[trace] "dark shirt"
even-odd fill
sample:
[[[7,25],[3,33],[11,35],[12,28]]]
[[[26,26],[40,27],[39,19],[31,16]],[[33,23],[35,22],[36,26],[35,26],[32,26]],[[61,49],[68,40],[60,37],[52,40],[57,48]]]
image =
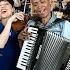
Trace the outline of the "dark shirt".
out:
[[[9,38],[5,46],[3,47],[5,48],[0,48],[0,70],[16,70],[16,65],[19,54],[20,51],[17,37],[18,37],[18,34],[14,31],[11,29]],[[0,33],[3,31],[4,27],[2,23],[0,23]]]

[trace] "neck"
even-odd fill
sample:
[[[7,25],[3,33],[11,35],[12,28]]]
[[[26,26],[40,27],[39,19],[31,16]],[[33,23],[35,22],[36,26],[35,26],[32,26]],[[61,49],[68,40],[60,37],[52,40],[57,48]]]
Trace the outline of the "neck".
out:
[[[51,16],[51,12],[50,15],[49,13],[47,17],[43,17],[42,20],[43,24],[47,24]]]
[[[8,20],[10,17],[6,17],[8,18],[4,18],[1,20],[4,26],[6,25]]]

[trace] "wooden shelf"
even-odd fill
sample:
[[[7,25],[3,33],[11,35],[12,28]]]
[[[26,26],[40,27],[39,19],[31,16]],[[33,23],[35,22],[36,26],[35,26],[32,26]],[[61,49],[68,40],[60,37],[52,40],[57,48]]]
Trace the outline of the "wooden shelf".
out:
[[[31,13],[31,17],[32,16],[36,14],[36,12],[33,6],[32,5],[31,0],[27,0],[27,6],[26,10],[27,10],[30,15]],[[22,4],[24,7],[24,2]]]

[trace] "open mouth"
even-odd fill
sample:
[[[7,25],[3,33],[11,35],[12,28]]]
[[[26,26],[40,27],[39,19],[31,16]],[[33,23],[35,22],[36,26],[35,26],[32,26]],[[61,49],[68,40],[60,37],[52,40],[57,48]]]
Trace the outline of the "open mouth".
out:
[[[5,14],[7,10],[3,9],[1,10],[1,14]]]

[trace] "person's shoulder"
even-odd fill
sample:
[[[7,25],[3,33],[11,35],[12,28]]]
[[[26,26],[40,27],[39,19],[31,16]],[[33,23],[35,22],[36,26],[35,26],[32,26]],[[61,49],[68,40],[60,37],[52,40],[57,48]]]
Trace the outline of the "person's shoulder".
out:
[[[27,23],[28,26],[34,26],[35,25],[35,21],[31,20],[30,19]]]
[[[36,16],[31,17],[27,24],[30,26],[30,25],[34,26],[38,24],[38,22],[41,22],[41,18],[40,17],[36,15]]]
[[[70,22],[67,20],[62,19],[60,22],[60,24],[67,25],[69,24],[70,26]]]
[[[64,26],[67,30],[68,28],[70,32],[70,22],[69,21],[65,21],[65,24]]]
[[[70,39],[70,22],[66,20],[63,27],[63,35],[65,38]]]
[[[65,20],[65,23],[70,24],[70,22],[67,20]]]
[[[70,28],[70,22],[67,20],[65,20],[63,24],[66,26],[69,26]]]

